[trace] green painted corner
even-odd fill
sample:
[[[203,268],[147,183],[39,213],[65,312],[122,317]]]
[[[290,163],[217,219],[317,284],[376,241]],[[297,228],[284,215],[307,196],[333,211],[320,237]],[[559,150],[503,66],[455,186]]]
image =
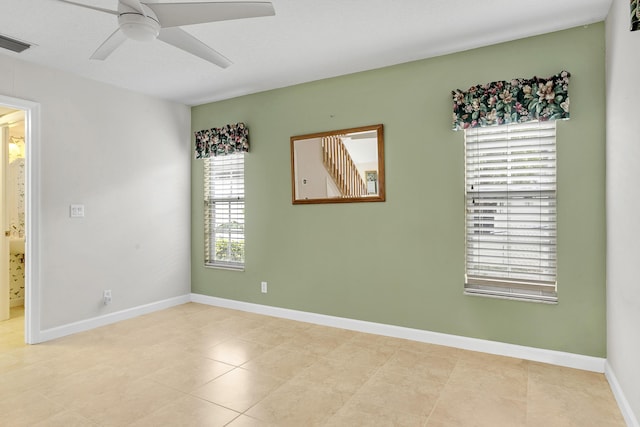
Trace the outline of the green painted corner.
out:
[[[250,128],[251,151],[246,155],[246,270],[241,272],[212,269],[203,267],[203,218],[202,161],[192,161],[192,292],[212,296],[407,327],[599,357],[606,357],[605,278],[605,49],[604,23],[592,25],[420,61],[323,80],[194,107],[192,113],[192,131],[242,121]],[[463,133],[451,131],[451,89],[519,77],[550,76],[562,70],[570,71],[571,120],[558,123],[558,305],[513,301],[463,295],[464,259]],[[375,124],[385,125],[386,203],[291,205],[290,136],[294,135]],[[260,293],[260,281],[269,281],[269,294]]]

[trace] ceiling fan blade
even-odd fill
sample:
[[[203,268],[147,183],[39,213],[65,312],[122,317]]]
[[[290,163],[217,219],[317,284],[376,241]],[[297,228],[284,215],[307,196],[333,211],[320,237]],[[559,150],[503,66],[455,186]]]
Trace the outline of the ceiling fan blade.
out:
[[[125,35],[119,28],[115,32],[110,35],[92,55],[89,59],[101,60],[105,59],[118,47],[127,39]]]
[[[165,28],[161,29],[158,39],[210,62],[222,68],[226,68],[233,63],[228,59],[188,33],[177,27],[173,27],[171,28]]]
[[[117,11],[96,7],[72,1],[66,0],[58,0],[58,1],[90,9],[110,14],[118,16],[119,14]]]
[[[187,3],[142,3],[151,9],[156,15],[162,28],[221,21],[275,15],[275,11],[271,2],[191,2]]]
[[[131,8],[140,13],[147,18],[147,14],[142,6],[141,2],[138,0],[119,0],[120,3]]]

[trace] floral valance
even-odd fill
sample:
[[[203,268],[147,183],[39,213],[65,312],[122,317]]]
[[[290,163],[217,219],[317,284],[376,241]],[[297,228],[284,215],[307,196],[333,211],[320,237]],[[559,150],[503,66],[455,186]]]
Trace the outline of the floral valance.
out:
[[[474,86],[465,92],[458,90],[452,91],[453,99],[453,130],[513,123],[520,123],[535,120],[545,121],[550,120],[566,119],[570,118],[568,88],[570,73],[565,70],[558,74],[548,78],[514,79],[510,81],[500,81]]]
[[[206,158],[214,156],[231,154],[241,152],[249,152],[248,128],[241,122],[236,124],[229,124],[219,128],[212,128],[195,132],[195,159]]]

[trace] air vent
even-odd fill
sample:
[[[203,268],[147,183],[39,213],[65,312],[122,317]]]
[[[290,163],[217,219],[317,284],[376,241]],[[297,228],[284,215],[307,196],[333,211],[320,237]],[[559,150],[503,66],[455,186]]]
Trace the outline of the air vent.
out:
[[[14,52],[20,53],[29,48],[32,45],[1,35],[0,36],[0,48],[8,49]]]

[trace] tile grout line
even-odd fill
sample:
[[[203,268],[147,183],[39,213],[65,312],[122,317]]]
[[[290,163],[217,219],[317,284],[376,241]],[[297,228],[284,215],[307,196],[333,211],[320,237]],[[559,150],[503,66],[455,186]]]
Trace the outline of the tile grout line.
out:
[[[353,392],[349,397],[342,405],[340,408],[324,420],[326,422],[330,421],[330,419],[334,417],[337,413],[349,404],[357,394],[358,392],[364,388],[366,384],[370,382],[373,377],[381,370],[383,366],[387,364],[390,359],[398,353],[395,349],[393,355],[388,358],[383,364],[376,368],[358,388],[358,389]],[[354,337],[351,337],[350,341],[354,339]]]
[[[453,374],[458,367],[460,360],[460,356],[456,356],[456,362],[453,368],[449,374],[446,381],[438,393],[438,397],[431,410],[424,424],[424,427],[428,427],[429,422],[439,403],[442,397],[443,392],[449,383]]]

